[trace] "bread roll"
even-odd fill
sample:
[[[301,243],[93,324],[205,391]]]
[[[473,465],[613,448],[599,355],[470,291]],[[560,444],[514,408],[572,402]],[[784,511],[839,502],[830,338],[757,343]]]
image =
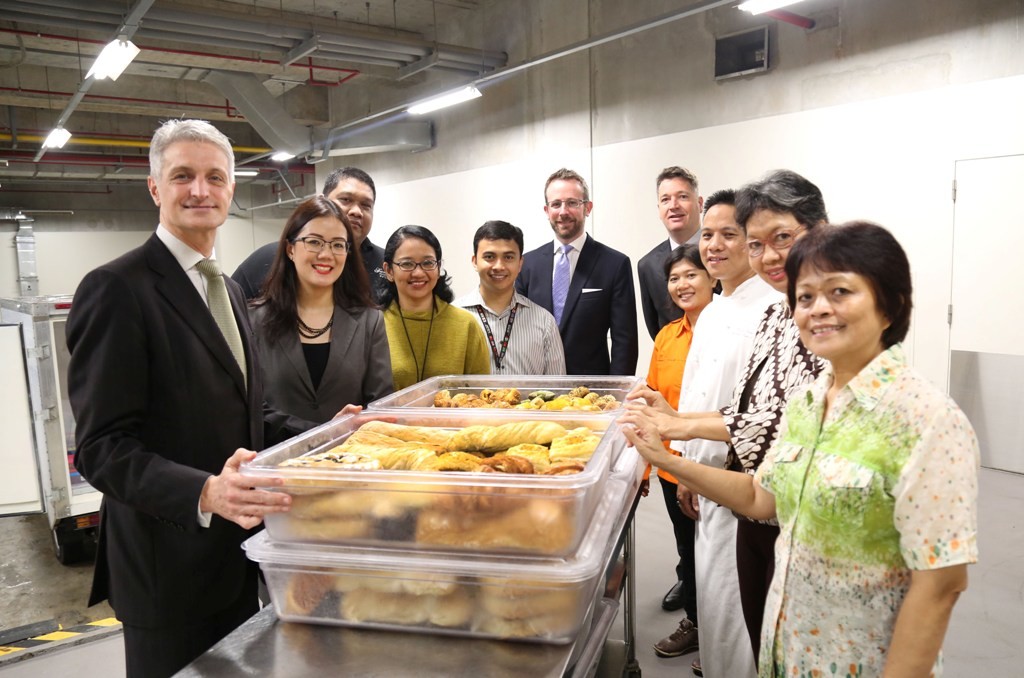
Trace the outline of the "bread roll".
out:
[[[318,572],[300,572],[292,575],[289,579],[285,592],[285,599],[282,606],[285,613],[296,615],[307,616],[316,608],[327,593],[333,589],[333,578],[330,574]]]
[[[544,445],[550,444],[555,438],[568,434],[566,429],[556,422],[534,421],[512,422],[496,426],[479,425],[466,427],[456,432],[451,438],[448,448],[469,451],[497,452],[525,443]]]
[[[287,525],[295,539],[329,543],[355,539],[368,538],[372,535],[373,525],[371,521],[360,516],[350,515],[319,519],[290,519]]]
[[[550,458],[552,463],[557,463],[564,459],[583,460],[590,460],[600,441],[600,437],[588,428],[580,427],[552,440],[550,448]]]
[[[418,595],[407,593],[387,593],[364,588],[345,593],[341,603],[341,617],[350,621],[388,623],[409,626],[431,624],[448,628],[468,625],[473,613],[473,600],[464,587],[459,587],[444,595]]]
[[[508,595],[501,588],[491,587],[481,587],[478,597],[483,611],[496,617],[507,619],[526,619],[554,614],[571,615],[579,603],[579,592],[577,588],[551,588],[550,584],[537,588],[518,587],[523,595]]]
[[[534,472],[538,474],[544,473],[550,465],[549,449],[545,446],[537,444],[528,443],[512,446],[504,452],[508,455],[521,457],[529,460],[534,468]]]
[[[409,426],[380,421],[370,421],[363,424],[359,430],[379,433],[408,442],[426,443],[448,449],[461,449],[456,447],[449,447],[448,443],[452,435],[450,431],[433,427]]]
[[[523,499],[521,507],[516,510],[493,514],[478,511],[466,512],[422,510],[417,519],[416,541],[425,544],[501,550],[524,550],[542,553],[557,553],[566,550],[571,544],[574,533],[574,526],[565,504],[547,499]]]

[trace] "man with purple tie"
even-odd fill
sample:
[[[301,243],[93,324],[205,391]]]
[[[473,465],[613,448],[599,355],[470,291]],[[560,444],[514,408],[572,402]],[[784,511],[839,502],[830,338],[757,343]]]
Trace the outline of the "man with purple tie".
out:
[[[558,323],[565,352],[567,374],[618,375],[635,375],[638,354],[637,317],[631,265],[627,256],[600,243],[584,232],[585,220],[593,208],[586,182],[578,173],[564,168],[552,173],[545,185],[545,210],[556,239],[524,255],[522,269],[516,283],[517,291],[551,312]],[[609,332],[611,336],[610,354],[608,342]]]

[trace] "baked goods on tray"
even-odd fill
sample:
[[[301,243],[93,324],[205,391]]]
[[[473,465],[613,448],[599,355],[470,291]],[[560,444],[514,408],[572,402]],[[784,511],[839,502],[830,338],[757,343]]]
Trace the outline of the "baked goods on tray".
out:
[[[285,460],[278,467],[296,471],[287,473],[285,490],[292,494],[291,510],[267,520],[272,536],[286,540],[319,543],[407,543],[427,547],[532,552],[546,554],[564,553],[574,545],[581,522],[579,495],[555,483],[548,490],[536,481],[525,484],[503,480],[499,477],[538,477],[574,475],[583,472],[601,440],[599,434],[586,427],[569,430],[555,421],[515,421],[495,426],[474,425],[455,430],[423,426],[411,426],[370,420],[332,449]],[[480,484],[445,481],[451,475],[480,474]],[[437,479],[403,480],[404,472],[429,473]],[[360,482],[360,472],[370,472],[373,482]]]
[[[541,410],[554,411],[589,411],[596,412],[617,409],[622,405],[612,394],[601,395],[591,391],[585,386],[579,386],[561,395],[548,390],[537,390],[524,395],[518,388],[482,389],[479,394],[471,392],[453,392],[449,389],[440,390],[434,397],[434,406],[444,408],[487,408]]]

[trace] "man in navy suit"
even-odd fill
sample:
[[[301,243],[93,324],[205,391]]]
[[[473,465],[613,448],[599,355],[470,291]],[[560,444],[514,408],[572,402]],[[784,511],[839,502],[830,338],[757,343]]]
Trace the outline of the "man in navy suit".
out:
[[[675,165],[662,170],[656,180],[659,215],[669,236],[639,260],[637,267],[640,287],[641,303],[646,327],[652,339],[656,337],[661,328],[670,322],[682,316],[682,311],[669,300],[663,266],[669,255],[675,248],[688,243],[697,244],[700,230],[700,215],[704,200],[699,196],[697,177],[693,172]]]
[[[593,208],[586,182],[577,172],[563,168],[552,174],[545,184],[545,210],[556,239],[524,255],[522,268],[516,283],[517,291],[552,313],[558,323],[565,353],[567,374],[618,375],[635,375],[638,354],[637,317],[631,265],[627,256],[600,243],[585,233],[585,220]],[[611,334],[611,349],[609,354],[608,339]]]

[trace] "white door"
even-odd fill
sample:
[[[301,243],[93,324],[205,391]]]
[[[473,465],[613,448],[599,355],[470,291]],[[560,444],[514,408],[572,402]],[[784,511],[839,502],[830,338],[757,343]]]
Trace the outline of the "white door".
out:
[[[32,431],[29,395],[20,324],[0,325],[0,429],[3,441],[0,447],[0,515],[42,512],[41,491]]]
[[[1017,426],[1024,412],[1024,244],[1024,212],[1019,203],[1024,187],[1024,155],[1011,156],[957,161],[955,165],[955,190],[950,335],[950,394],[964,410],[978,434],[983,466],[1024,474],[1024,440]]]

